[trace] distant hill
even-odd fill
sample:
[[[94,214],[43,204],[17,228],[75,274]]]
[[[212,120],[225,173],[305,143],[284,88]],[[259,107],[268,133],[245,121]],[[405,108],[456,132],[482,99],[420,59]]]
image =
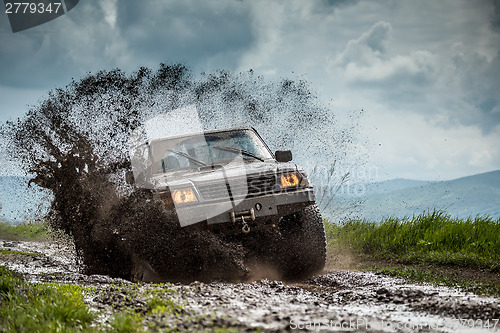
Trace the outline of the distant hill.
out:
[[[346,217],[345,213],[335,213],[338,212],[347,211],[352,215],[370,220],[378,221],[387,216],[401,217],[410,216],[434,209],[446,211],[450,215],[462,218],[479,215],[489,215],[495,218],[500,218],[500,170],[447,181],[427,182],[399,179],[363,185],[365,189],[364,195],[356,197],[339,196],[333,200],[333,205],[325,210],[326,215],[333,215],[340,219]],[[343,207],[337,209],[335,203]]]
[[[405,189],[421,187],[433,183],[428,181],[421,181],[405,179],[395,179],[393,180],[389,180],[385,181],[366,184],[364,186],[365,191],[365,195],[377,194],[388,193],[400,190],[405,190]]]

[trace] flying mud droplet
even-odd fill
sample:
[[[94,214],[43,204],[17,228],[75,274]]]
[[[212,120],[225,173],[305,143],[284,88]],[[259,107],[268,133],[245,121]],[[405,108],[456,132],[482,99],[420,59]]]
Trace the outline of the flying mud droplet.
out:
[[[125,182],[125,173],[130,170],[128,139],[131,133],[150,119],[189,105],[195,105],[204,130],[246,125],[257,129],[273,149],[292,149],[298,163],[314,161],[320,165],[330,165],[333,161],[345,158],[347,143],[352,141],[352,132],[336,128],[334,115],[310,90],[306,81],[285,79],[278,82],[269,82],[250,71],[241,73],[222,71],[194,78],[189,69],[181,64],[167,65],[161,64],[157,71],[142,67],[129,75],[118,70],[99,72],[71,82],[67,87],[50,91],[45,100],[30,108],[24,117],[14,122],[8,122],[0,127],[1,142],[10,160],[15,160],[22,171],[32,176],[29,184],[51,191],[52,201],[46,218],[53,229],[62,231],[73,239],[78,257],[85,272],[139,280],[206,281],[221,279],[239,281],[252,278],[252,268],[267,267],[265,261],[259,266],[254,261],[261,241],[280,241],[271,234],[259,240],[256,234],[246,237],[228,237],[217,234],[199,224],[182,228],[175,222],[176,218],[165,211],[148,191],[137,189]]]

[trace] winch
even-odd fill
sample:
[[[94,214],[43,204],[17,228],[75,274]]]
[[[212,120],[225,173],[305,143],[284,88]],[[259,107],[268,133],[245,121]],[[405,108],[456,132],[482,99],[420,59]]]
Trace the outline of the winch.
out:
[[[230,214],[232,223],[241,222],[242,224],[242,232],[246,234],[250,232],[250,227],[245,220],[250,220],[254,221],[255,219],[255,213],[253,208],[249,209],[251,210],[246,210],[238,212],[231,212]]]

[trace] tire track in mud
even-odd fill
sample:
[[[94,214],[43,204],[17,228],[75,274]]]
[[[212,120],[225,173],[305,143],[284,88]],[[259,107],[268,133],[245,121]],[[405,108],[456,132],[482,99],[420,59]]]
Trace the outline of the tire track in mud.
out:
[[[146,318],[145,326],[149,320],[159,327],[185,329],[194,324],[188,318],[198,317],[197,329],[209,329],[215,325],[238,328],[239,330],[284,331],[306,330],[380,332],[491,332],[500,331],[499,326],[489,328],[479,327],[489,319],[492,326],[500,316],[500,303],[498,299],[478,296],[444,287],[410,284],[401,279],[362,272],[342,271],[327,271],[309,280],[290,284],[277,280],[260,280],[244,283],[213,282],[209,283],[195,282],[188,284],[175,283],[164,287],[169,298],[182,305],[184,313],[174,318],[167,316],[155,316]],[[106,312],[123,311],[124,307],[140,311],[146,301],[137,293],[123,305],[124,295],[138,287],[125,280],[99,275],[80,274],[75,266],[74,250],[67,246],[50,242],[17,242],[0,240],[0,249],[40,253],[36,256],[0,255],[0,263],[24,274],[28,281],[45,281],[61,283],[73,283],[96,286],[96,293],[87,297],[88,304],[97,310]],[[139,289],[158,288],[157,284],[141,283]]]

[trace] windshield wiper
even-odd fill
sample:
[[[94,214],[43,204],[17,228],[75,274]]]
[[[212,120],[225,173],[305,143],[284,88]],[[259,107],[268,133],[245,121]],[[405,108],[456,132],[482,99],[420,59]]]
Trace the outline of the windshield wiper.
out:
[[[240,153],[243,155],[248,156],[261,161],[264,161],[264,159],[254,154],[247,151],[235,148],[230,147],[216,146],[212,146],[211,148],[219,149],[220,150],[232,152],[237,154]]]
[[[187,154],[176,150],[171,149],[167,149],[167,151],[177,154],[186,158],[198,164],[203,166],[207,166],[208,164],[190,156],[190,155]]]

